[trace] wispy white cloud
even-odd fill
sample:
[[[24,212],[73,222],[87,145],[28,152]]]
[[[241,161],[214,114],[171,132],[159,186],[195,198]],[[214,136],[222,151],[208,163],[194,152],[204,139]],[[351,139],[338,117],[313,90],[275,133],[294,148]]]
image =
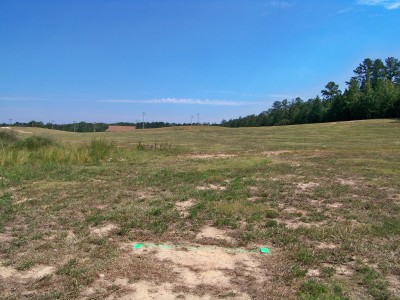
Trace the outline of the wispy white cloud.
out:
[[[390,10],[399,9],[400,7],[400,1],[398,0],[357,0],[357,3],[360,5],[376,6],[380,6]]]
[[[139,100],[121,99],[115,99],[97,100],[97,102],[114,103],[134,103],[141,104],[139,103],[146,104],[179,104],[198,105],[202,105],[225,106],[240,106],[256,104],[256,102],[245,102],[226,100],[216,100],[202,99],[180,98],[158,98],[156,99]]]
[[[111,103],[120,103],[153,104],[174,104],[197,105],[222,106],[243,106],[257,104],[261,102],[247,101],[220,100],[201,99],[185,98],[173,98],[175,97],[167,98],[141,99],[104,99],[82,98],[76,98],[72,97],[67,98],[47,97],[31,97],[9,96],[0,96],[0,101],[61,101],[88,102]]]
[[[353,7],[350,7],[342,9],[338,11],[337,10],[337,14],[343,14],[348,13],[354,10],[354,9]]]
[[[294,6],[294,3],[287,1],[283,1],[274,0],[267,2],[266,5],[267,6],[271,7],[285,9]]]

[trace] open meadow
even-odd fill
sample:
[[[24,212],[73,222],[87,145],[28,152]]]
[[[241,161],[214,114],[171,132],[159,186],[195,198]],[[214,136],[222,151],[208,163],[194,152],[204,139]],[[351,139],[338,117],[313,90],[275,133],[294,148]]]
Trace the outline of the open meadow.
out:
[[[35,128],[18,127],[0,128],[0,299],[320,299],[400,299],[400,120],[391,119],[274,127],[243,128],[203,127],[199,126],[141,130],[125,133],[75,133]]]

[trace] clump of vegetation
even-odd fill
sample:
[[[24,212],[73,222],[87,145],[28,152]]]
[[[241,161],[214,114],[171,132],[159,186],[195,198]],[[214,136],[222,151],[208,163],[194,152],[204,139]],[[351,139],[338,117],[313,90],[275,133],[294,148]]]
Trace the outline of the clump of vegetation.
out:
[[[300,298],[306,300],[318,300],[316,299],[323,300],[344,300],[349,298],[345,296],[342,286],[339,283],[327,284],[311,279],[304,282],[300,289]]]
[[[390,299],[390,293],[388,290],[388,285],[386,281],[382,276],[382,275],[373,269],[367,266],[364,266],[356,270],[361,274],[362,278],[362,282],[364,286],[366,286],[367,289],[370,295],[371,295],[376,299]]]
[[[154,144],[145,144],[141,142],[139,142],[136,147],[137,150],[142,151],[156,151],[168,153],[175,153],[179,151],[180,149],[179,147],[175,146],[170,143],[159,143],[155,142]]]
[[[111,153],[117,149],[115,145],[111,142],[102,140],[92,140],[89,144],[79,145],[61,145],[56,143],[53,139],[39,136],[33,136],[22,140],[18,140],[12,145],[8,147],[3,147],[0,159],[0,166],[34,165],[41,164],[62,164],[69,163],[67,164],[85,163],[98,162],[105,159],[111,155]]]
[[[106,158],[115,147],[114,143],[103,140],[92,140],[89,145],[88,147],[89,153],[90,158],[97,162]]]
[[[2,232],[5,224],[13,219],[15,214],[15,210],[12,202],[10,194],[5,194],[1,196],[0,197],[0,232]]]
[[[6,147],[13,144],[18,140],[17,136],[14,131],[0,131],[0,144],[2,148]]]
[[[32,136],[22,140],[18,140],[13,146],[16,150],[17,149],[38,150],[44,147],[55,145],[55,144],[54,140],[48,137],[38,136]]]

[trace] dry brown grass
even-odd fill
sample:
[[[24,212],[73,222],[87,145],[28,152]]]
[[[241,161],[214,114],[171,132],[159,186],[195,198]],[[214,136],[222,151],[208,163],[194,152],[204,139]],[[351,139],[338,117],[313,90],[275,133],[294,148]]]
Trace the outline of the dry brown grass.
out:
[[[89,143],[94,136],[116,143],[103,159],[85,162],[45,162],[37,154],[21,164],[6,164],[1,168],[0,221],[0,297],[7,299],[103,299],[110,297],[125,299],[171,299],[284,299],[394,299],[399,296],[400,195],[399,122],[378,121],[248,129],[205,128],[147,130],[141,132],[106,134],[77,134],[45,131],[60,142],[66,141],[65,150]],[[271,253],[266,255],[253,251],[263,246],[271,248]],[[136,249],[131,248],[135,243],[147,243],[153,246]],[[149,147],[155,144],[167,143],[177,147]],[[46,132],[29,128],[33,135]]]

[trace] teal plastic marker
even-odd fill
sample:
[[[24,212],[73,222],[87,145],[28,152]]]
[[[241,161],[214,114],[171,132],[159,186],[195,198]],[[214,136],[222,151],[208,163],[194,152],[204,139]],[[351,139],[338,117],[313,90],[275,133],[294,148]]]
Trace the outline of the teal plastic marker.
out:
[[[216,247],[204,246],[190,246],[186,247],[182,245],[177,245],[155,244],[150,244],[138,243],[133,245],[133,249],[140,249],[145,247],[148,248],[153,248],[172,249],[182,247],[184,247],[188,250],[193,251],[208,250],[213,249]],[[270,253],[270,249],[265,247],[261,247],[257,250],[249,250],[237,248],[230,249],[230,248],[226,249],[226,252],[235,253],[252,253],[259,252],[263,254],[268,254]]]

